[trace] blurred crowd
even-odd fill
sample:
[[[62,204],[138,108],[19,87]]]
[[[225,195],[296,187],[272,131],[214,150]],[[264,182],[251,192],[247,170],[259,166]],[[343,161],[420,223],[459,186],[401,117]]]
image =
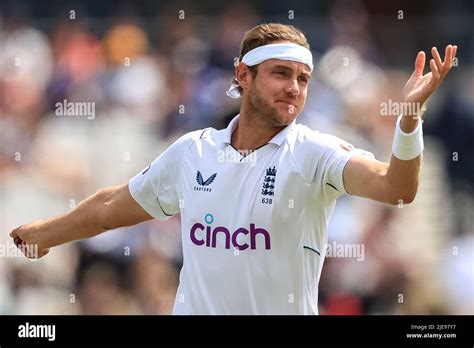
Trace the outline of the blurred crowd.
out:
[[[430,99],[425,119],[425,151],[420,190],[414,204],[390,206],[355,197],[340,197],[329,228],[329,245],[363,245],[363,258],[332,256],[326,259],[320,284],[320,314],[474,314],[474,267],[473,202],[474,160],[471,147],[474,133],[474,36],[472,27],[448,16],[443,20],[442,9],[430,8],[432,15],[421,20],[438,25],[438,34],[428,38],[417,31],[415,21],[397,22],[397,12],[391,18],[373,15],[361,2],[336,1],[323,13],[313,15],[296,11],[292,20],[279,0],[280,14],[265,15],[267,8],[257,8],[248,3],[229,5],[209,14],[183,4],[166,3],[156,16],[145,16],[132,8],[99,18],[86,16],[72,7],[53,18],[40,18],[13,11],[0,12],[0,254],[0,314],[169,314],[172,310],[182,259],[179,215],[165,222],[153,221],[105,233],[94,238],[53,248],[48,256],[36,262],[12,255],[8,233],[16,226],[64,213],[102,187],[124,183],[152,161],[182,133],[208,127],[223,128],[239,110],[239,102],[224,95],[233,74],[233,66],[244,32],[260,22],[276,21],[296,25],[307,34],[316,62],[305,109],[298,122],[339,137],[375,154],[378,160],[389,161],[395,117],[381,116],[381,103],[402,100],[401,90],[412,71],[417,50],[458,43],[459,61],[437,94]],[[94,106],[94,114],[72,115],[58,113],[58,102],[87,103]],[[379,35],[384,29],[390,38],[385,41]],[[418,34],[427,41],[420,44],[416,38]],[[400,66],[397,57],[408,57]],[[474,16],[465,11],[462,18]]]

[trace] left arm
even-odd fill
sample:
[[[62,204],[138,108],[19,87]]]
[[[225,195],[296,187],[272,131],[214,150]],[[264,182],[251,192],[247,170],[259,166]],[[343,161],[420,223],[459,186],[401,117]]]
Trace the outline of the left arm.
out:
[[[353,195],[369,198],[381,202],[395,205],[401,202],[405,204],[411,203],[414,199],[417,191],[421,164],[421,156],[409,161],[401,160],[392,155],[390,164],[365,157],[366,156],[356,155],[350,159],[343,172],[345,189],[349,193]]]
[[[389,204],[410,203],[414,200],[418,186],[421,163],[421,154],[415,158],[408,160],[402,160],[392,154],[390,164],[370,159],[363,156],[354,156],[347,164],[344,170],[343,177],[346,191],[350,194],[365,197]],[[427,99],[439,86],[444,78],[452,67],[452,63],[456,55],[457,46],[446,46],[445,59],[443,63],[436,48],[432,48],[433,57],[430,61],[431,72],[423,75],[423,71],[425,64],[425,54],[422,50],[417,55],[414,71],[404,88],[404,103],[412,103],[422,110]],[[418,115],[403,115],[399,125],[403,133],[412,133],[420,125],[422,113]]]

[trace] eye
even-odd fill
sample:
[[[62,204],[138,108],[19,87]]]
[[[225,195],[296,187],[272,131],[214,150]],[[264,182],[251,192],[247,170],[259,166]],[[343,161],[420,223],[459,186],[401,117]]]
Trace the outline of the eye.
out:
[[[308,83],[308,78],[305,76],[300,76],[299,80],[305,84]]]

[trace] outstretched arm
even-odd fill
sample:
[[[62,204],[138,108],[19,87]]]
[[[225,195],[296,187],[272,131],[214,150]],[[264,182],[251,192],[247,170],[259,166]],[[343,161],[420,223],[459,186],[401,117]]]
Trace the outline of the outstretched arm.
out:
[[[49,248],[72,241],[89,238],[111,229],[134,225],[153,218],[142,208],[137,204],[129,192],[128,185],[124,184],[120,186],[103,188],[82,202],[74,209],[60,216],[45,220],[38,221],[15,228],[10,234],[16,244],[28,258],[39,258],[49,253]]]
[[[360,156],[354,156],[347,164],[344,170],[344,184],[347,192],[351,194],[369,198],[382,202],[391,204],[406,203],[411,203],[414,199],[417,191],[421,164],[421,154],[414,158],[408,160],[399,158],[393,153],[389,164]],[[417,55],[414,71],[404,88],[404,102],[418,107],[413,109],[423,110],[426,101],[429,97],[439,86],[452,67],[452,63],[456,55],[457,47],[450,45],[446,47],[444,62],[442,61],[436,48],[432,47],[432,57],[430,64],[431,72],[423,75],[425,64],[425,54],[422,50]],[[400,128],[402,132],[408,134],[416,131],[421,121],[422,111],[418,114],[410,115],[403,115],[400,121]],[[404,146],[409,150],[408,142]]]

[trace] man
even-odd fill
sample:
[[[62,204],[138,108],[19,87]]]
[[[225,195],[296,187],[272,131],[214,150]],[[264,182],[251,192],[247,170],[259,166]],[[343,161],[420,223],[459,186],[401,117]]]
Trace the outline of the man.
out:
[[[233,98],[243,97],[240,112],[224,130],[209,128],[189,133],[181,137],[150,165],[124,185],[102,189],[62,216],[21,226],[11,232],[11,236],[28,257],[42,257],[53,247],[70,241],[88,238],[111,229],[132,225],[154,218],[164,220],[181,212],[183,254],[184,258],[174,309],[174,314],[317,314],[318,284],[327,247],[327,226],[337,198],[344,193],[360,196],[391,204],[412,202],[416,194],[423,147],[421,113],[400,117],[394,134],[393,154],[389,163],[378,162],[371,154],[358,149],[334,136],[322,134],[294,122],[305,105],[308,84],[313,68],[312,56],[304,34],[291,26],[271,23],[257,26],[246,33],[241,46],[240,61],[235,68],[235,78],[227,94]],[[405,102],[422,106],[439,85],[450,69],[456,53],[456,46],[448,45],[443,62],[436,49],[432,49],[431,72],[423,75],[425,52],[418,53],[413,74],[404,88]]]

